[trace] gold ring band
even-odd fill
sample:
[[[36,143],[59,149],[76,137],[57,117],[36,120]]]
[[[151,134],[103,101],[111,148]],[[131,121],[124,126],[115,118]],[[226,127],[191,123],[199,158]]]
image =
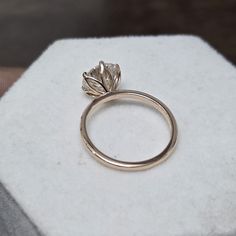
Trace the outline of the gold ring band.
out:
[[[139,91],[129,90],[123,90],[121,91],[113,91],[97,98],[86,108],[82,115],[81,120],[81,127],[80,127],[82,139],[90,153],[99,161],[107,166],[118,169],[123,170],[134,171],[147,169],[159,164],[163,161],[170,155],[174,148],[177,140],[177,125],[175,119],[173,115],[166,105],[156,98],[148,94]],[[121,99],[124,98],[130,98],[141,102],[151,106],[158,110],[164,117],[167,121],[170,127],[171,136],[168,144],[161,153],[149,159],[143,161],[135,162],[130,162],[117,160],[110,157],[100,151],[96,147],[92,142],[88,135],[86,126],[87,120],[88,115],[96,108],[97,108],[104,103],[114,100]]]

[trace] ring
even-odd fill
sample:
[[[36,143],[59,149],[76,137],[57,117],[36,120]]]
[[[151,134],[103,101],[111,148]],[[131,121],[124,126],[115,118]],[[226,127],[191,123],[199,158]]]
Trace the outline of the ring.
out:
[[[168,158],[174,149],[177,141],[177,125],[174,116],[166,105],[158,99],[146,93],[133,90],[116,90],[121,80],[121,72],[118,64],[105,63],[101,60],[98,65],[93,68],[88,72],[83,72],[83,82],[82,89],[89,95],[95,98],[89,106],[84,111],[81,117],[80,130],[83,142],[90,153],[95,159],[109,167],[121,170],[132,171],[144,170],[156,166]],[[92,114],[93,111],[101,105],[110,101],[120,99],[129,99],[137,101],[150,106],[154,108],[162,114],[169,125],[170,129],[170,139],[166,147],[158,155],[142,161],[132,162],[118,160],[108,156],[99,150],[93,143],[89,137],[86,126],[88,115]]]

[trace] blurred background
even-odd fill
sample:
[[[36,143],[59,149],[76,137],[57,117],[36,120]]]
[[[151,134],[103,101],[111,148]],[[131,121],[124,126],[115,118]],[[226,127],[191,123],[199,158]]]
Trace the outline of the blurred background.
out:
[[[53,0],[49,1],[43,0],[0,0],[0,96],[41,53],[48,45],[57,39],[64,38],[113,36],[132,35],[186,34],[192,34],[200,36],[207,41],[233,63],[236,63],[236,0],[163,0],[128,0],[124,1],[106,0]]]

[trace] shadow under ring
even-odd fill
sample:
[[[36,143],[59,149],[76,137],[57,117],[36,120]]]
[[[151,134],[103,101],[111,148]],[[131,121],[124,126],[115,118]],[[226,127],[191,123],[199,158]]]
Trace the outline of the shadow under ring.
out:
[[[138,91],[132,90],[120,90],[116,91],[113,91],[99,97],[92,101],[92,102],[84,111],[81,117],[80,130],[82,139],[86,147],[93,157],[100,162],[105,165],[109,167],[121,170],[129,171],[133,171],[144,170],[155,166],[159,164],[168,158],[174,149],[177,141],[177,126],[176,121],[173,115],[167,106],[162,102],[158,99],[146,93]],[[99,150],[93,143],[89,137],[86,126],[87,122],[88,115],[92,113],[94,109],[107,102],[120,99],[131,99],[139,102],[145,104],[154,108],[162,114],[169,125],[171,134],[169,142],[166,146],[160,153],[153,157],[140,161],[135,162],[123,161],[111,158]]]

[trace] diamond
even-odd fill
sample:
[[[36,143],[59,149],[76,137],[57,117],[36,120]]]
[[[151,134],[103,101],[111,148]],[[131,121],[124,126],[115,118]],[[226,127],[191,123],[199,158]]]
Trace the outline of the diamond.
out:
[[[84,72],[83,75],[82,89],[89,95],[95,97],[97,97],[109,92],[116,90],[119,84],[121,76],[120,68],[118,64],[106,63],[100,60],[99,65],[98,65],[90,70],[88,73]]]

